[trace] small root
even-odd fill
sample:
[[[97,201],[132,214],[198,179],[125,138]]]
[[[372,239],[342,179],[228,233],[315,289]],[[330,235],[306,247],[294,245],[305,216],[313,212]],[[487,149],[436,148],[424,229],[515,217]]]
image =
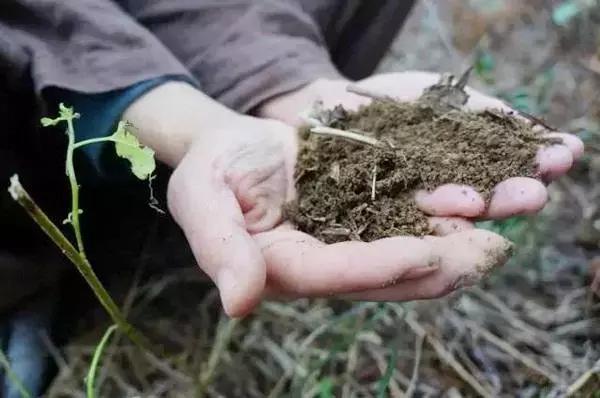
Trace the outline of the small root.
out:
[[[310,131],[315,134],[344,138],[345,139],[379,148],[387,148],[387,145],[377,139],[352,132],[323,126],[319,126],[311,129]]]
[[[371,190],[371,200],[374,201],[375,201],[376,195],[376,185],[377,169],[377,165],[375,165],[373,170],[373,174]]]

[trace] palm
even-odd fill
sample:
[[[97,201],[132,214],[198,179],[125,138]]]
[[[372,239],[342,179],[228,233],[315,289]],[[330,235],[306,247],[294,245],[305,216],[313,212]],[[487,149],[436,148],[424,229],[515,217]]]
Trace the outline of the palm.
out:
[[[174,173],[169,186],[169,206],[175,218],[183,229],[200,266],[218,285],[225,308],[232,315],[245,315],[265,296],[284,298],[326,296],[335,295],[354,299],[403,300],[438,296],[482,276],[480,271],[504,263],[509,246],[500,236],[482,231],[472,230],[442,238],[396,237],[369,243],[349,242],[328,245],[281,222],[281,206],[293,196],[293,174],[297,148],[294,129],[280,123],[247,118],[240,127],[217,131],[207,141],[195,143]],[[466,246],[457,254],[451,255],[448,247]],[[437,220],[442,227],[445,220]]]

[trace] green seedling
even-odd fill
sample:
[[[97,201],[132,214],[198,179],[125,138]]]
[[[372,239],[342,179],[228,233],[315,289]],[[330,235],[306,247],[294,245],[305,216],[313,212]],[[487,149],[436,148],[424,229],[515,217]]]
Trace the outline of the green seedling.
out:
[[[141,145],[137,139],[129,130],[130,125],[121,121],[113,135],[76,142],[73,121],[80,116],[70,107],[60,104],[58,118],[44,118],[40,121],[44,127],[55,126],[66,124],[65,132],[68,138],[65,168],[71,191],[71,209],[64,223],[72,226],[76,242],[74,246],[55,223],[51,221],[42,209],[38,207],[19,181],[18,175],[12,176],[9,191],[14,200],[18,202],[38,225],[50,238],[70,261],[75,265],[115,324],[134,344],[143,349],[151,351],[149,341],[129,323],[119,308],[98,278],[86,256],[80,221],[83,212],[79,204],[79,193],[80,187],[77,180],[73,159],[75,151],[87,145],[105,142],[114,142],[117,155],[128,160],[134,175],[139,179],[151,181],[155,166],[154,152],[150,149]]]

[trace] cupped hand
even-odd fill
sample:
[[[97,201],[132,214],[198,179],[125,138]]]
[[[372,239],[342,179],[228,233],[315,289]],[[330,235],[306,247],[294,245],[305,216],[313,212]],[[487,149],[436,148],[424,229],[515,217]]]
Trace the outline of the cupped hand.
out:
[[[565,174],[572,166],[574,161],[582,156],[584,148],[582,141],[574,135],[558,132],[544,131],[543,134],[562,139],[563,143],[540,148],[537,155],[538,172],[542,181],[532,178],[518,177],[508,179],[495,186],[490,202],[487,206],[481,195],[472,187],[448,184],[431,191],[416,192],[415,198],[419,208],[428,214],[441,217],[464,217],[472,219],[498,219],[535,213],[542,209],[547,202],[548,194],[543,182],[549,182]],[[299,90],[273,99],[262,105],[258,113],[264,116],[281,120],[291,125],[300,126],[303,122],[299,115],[316,100],[321,100],[326,109],[341,104],[348,109],[355,109],[370,102],[368,98],[348,92],[347,88],[350,82],[341,80],[319,80]],[[404,101],[413,101],[418,99],[426,88],[438,82],[439,74],[424,72],[401,72],[376,75],[353,84],[372,92]],[[466,107],[475,110],[490,108],[511,111],[510,107],[500,100],[486,95],[467,87],[470,97]]]
[[[510,252],[510,243],[494,233],[474,229],[461,219],[443,218],[431,219],[437,233],[458,232],[446,236],[414,237],[394,237],[371,242],[346,242],[328,245],[282,222],[282,205],[294,196],[293,176],[297,150],[296,129],[277,121],[264,120],[243,116],[235,116],[209,134],[196,137],[174,171],[169,184],[168,195],[169,209],[184,232],[199,265],[217,285],[226,312],[233,317],[247,315],[263,298],[336,297],[357,300],[409,300],[439,297],[465,285],[475,283],[491,269],[504,263]]]

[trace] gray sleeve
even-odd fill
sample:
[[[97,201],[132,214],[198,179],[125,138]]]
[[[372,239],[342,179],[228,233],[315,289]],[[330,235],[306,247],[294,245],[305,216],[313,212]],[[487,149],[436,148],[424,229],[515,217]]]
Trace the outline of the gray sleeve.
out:
[[[239,111],[247,112],[265,100],[277,95],[296,89],[318,78],[339,76],[332,62],[319,24],[298,1],[276,0],[119,0],[126,11],[157,36],[185,65],[200,83],[204,92],[228,106]],[[322,3],[339,3],[332,0],[322,0]]]
[[[0,6],[0,59],[4,63],[9,63],[16,76],[26,70],[38,94],[46,87],[58,87],[85,93],[98,93],[126,87],[135,83],[152,78],[167,75],[187,75],[186,69],[154,36],[110,0],[4,0]]]

